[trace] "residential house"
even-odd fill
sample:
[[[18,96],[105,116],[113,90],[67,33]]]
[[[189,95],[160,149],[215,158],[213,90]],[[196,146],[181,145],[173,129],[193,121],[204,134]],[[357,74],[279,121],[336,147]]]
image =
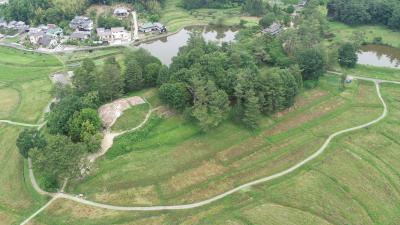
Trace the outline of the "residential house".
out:
[[[29,31],[28,36],[30,43],[34,45],[38,45],[40,40],[44,37],[45,33],[41,28],[31,28]]]
[[[63,35],[63,30],[55,25],[53,24],[48,24],[47,26],[45,25],[39,25],[38,27],[29,29],[28,36],[30,42],[35,45],[41,45],[45,47],[49,45],[51,46],[57,44]],[[52,39],[53,40],[48,40],[48,39]]]
[[[76,40],[81,41],[89,39],[91,35],[91,32],[89,31],[85,31],[77,30],[75,31],[71,34],[69,38],[71,39],[69,40]]]
[[[93,29],[93,21],[87,17],[81,16],[75,16],[75,17],[69,24],[69,26],[71,29],[83,31],[92,31]]]
[[[13,21],[9,22],[5,28],[16,30],[20,32],[23,32],[28,30],[29,29],[29,25],[26,25],[25,22],[21,21]]]
[[[154,23],[148,22],[139,26],[139,31],[145,33],[154,32],[152,31],[157,31],[161,33],[165,32],[167,31],[166,27],[162,24],[157,22],[158,23]]]
[[[38,45],[42,47],[49,48],[53,48],[57,46],[58,45],[58,41],[51,36],[46,34],[38,41]]]
[[[99,28],[97,28],[96,31],[100,41],[105,42],[109,42],[107,43],[111,42],[112,38],[111,29]]]
[[[97,34],[99,38],[99,40],[112,44],[119,44],[129,42],[131,39],[131,33],[124,28],[122,27],[114,27],[110,29],[101,28],[97,28]]]
[[[262,32],[266,34],[268,34],[274,36],[280,34],[282,30],[282,26],[278,23],[275,22],[267,28],[263,29]]]
[[[118,7],[120,8],[116,8],[114,11],[114,15],[117,17],[121,18],[128,17],[129,15],[129,11],[128,9],[123,7]]]
[[[55,26],[57,27],[47,29],[46,34],[53,37],[54,38],[61,38],[63,35],[63,30],[59,27]]]

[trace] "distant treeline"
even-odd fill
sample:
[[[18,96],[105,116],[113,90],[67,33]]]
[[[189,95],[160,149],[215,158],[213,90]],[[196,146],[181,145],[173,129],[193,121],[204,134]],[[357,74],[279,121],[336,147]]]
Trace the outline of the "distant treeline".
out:
[[[69,21],[75,16],[84,14],[88,7],[93,4],[109,4],[123,2],[133,4],[136,10],[146,10],[152,13],[159,13],[165,1],[166,0],[88,0],[70,0],[66,1],[46,0],[10,0],[8,5],[0,6],[0,16],[9,21],[14,20],[23,21],[29,24],[36,24],[34,25],[52,23],[60,25],[62,27],[66,27]]]
[[[336,20],[350,25],[371,24],[382,24],[387,26],[392,29],[400,29],[400,0],[330,0],[327,5],[328,11],[328,15]]]

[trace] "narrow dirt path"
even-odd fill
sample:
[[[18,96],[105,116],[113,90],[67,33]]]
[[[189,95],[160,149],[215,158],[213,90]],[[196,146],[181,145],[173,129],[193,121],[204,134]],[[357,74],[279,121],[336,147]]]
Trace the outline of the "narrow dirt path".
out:
[[[99,203],[83,199],[67,194],[61,193],[53,194],[45,192],[46,195],[54,196],[52,200],[25,221],[28,221],[45,209],[48,206],[56,199],[61,198],[70,200],[90,206],[106,209],[122,211],[150,211],[173,210],[179,210],[197,208],[212,203],[232,194],[241,190],[266,182],[285,176],[297,170],[322,154],[327,148],[332,140],[336,137],[342,134],[365,128],[377,123],[386,117],[388,113],[387,105],[382,96],[380,90],[379,83],[391,83],[400,84],[400,82],[394,82],[383,80],[359,77],[354,77],[357,79],[371,81],[375,83],[377,94],[383,107],[383,112],[379,117],[365,124],[343,130],[336,132],[329,136],[322,146],[313,154],[302,161],[283,171],[239,186],[214,197],[201,201],[195,203],[179,205],[151,206],[144,207],[136,206],[131,207],[123,206],[117,206]]]
[[[121,132],[112,132],[109,127],[106,131],[105,129],[100,151],[90,155],[88,157],[89,162],[93,162],[98,158],[102,156],[112,147],[114,139],[117,137],[127,133],[133,132],[141,128],[146,124],[149,119],[151,115],[157,108],[153,109],[150,107],[150,109],[146,115],[145,119],[137,126],[129,130],[128,130]],[[145,104],[149,104],[150,105],[149,103],[145,103]]]
[[[46,123],[38,124],[32,124],[24,123],[16,122],[8,120],[0,120],[0,123],[4,123],[12,125],[27,127],[41,127]]]

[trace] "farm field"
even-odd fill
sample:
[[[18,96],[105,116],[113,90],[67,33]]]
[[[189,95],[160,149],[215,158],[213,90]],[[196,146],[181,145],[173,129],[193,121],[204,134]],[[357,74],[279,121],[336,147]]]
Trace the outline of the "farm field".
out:
[[[197,209],[165,212],[119,212],[92,208],[63,200],[58,200],[49,208],[34,220],[35,224],[74,224],[78,223],[93,224],[183,224],[263,224],[268,221],[272,224],[391,224],[399,213],[398,203],[400,183],[397,177],[400,171],[397,135],[399,131],[399,123],[397,119],[400,114],[400,108],[398,104],[400,93],[398,86],[383,83],[382,90],[383,96],[389,107],[389,115],[382,123],[342,136],[333,141],[325,154],[291,175],[249,189],[235,194],[215,203]],[[151,150],[151,144],[145,149],[137,149],[111,160],[106,157],[99,162],[99,172],[78,187],[85,191],[85,186],[98,187],[99,193],[87,194],[89,198],[121,204],[136,205],[194,202],[196,197],[201,199],[216,191],[215,187],[240,183],[249,177],[253,179],[262,173],[267,174],[277,168],[289,164],[306,156],[319,140],[332,132],[369,121],[378,116],[382,111],[372,83],[356,82],[341,94],[332,87],[339,81],[333,77],[325,77],[318,88],[304,93],[300,96],[295,109],[266,122],[272,128],[256,134],[248,134],[251,138],[251,142],[259,145],[258,150],[248,143],[246,148],[226,148],[216,154],[219,158],[213,158],[211,150],[197,148],[193,145],[189,148],[177,148],[178,139],[167,149]],[[191,162],[192,167],[168,177],[169,167],[161,166],[167,173],[160,172],[149,160],[139,164],[148,157],[160,164],[154,151],[161,151],[164,160],[168,160],[168,153],[175,154],[193,151],[186,158],[195,158],[207,152],[209,157],[203,159],[197,164]],[[122,178],[112,175],[117,168],[109,165],[119,162],[123,173],[132,176],[134,184],[145,183],[136,179],[136,173],[140,173],[142,178],[149,177],[147,187],[128,187],[128,182],[117,182],[130,178]],[[306,115],[316,116],[311,112],[321,108],[327,109],[312,122],[300,123],[293,127],[288,127],[288,122],[298,121]],[[272,135],[266,139],[275,145],[288,146],[270,151],[255,140],[265,133]],[[135,155],[131,158],[137,165],[131,169],[124,163],[130,155]],[[247,165],[248,170],[241,170],[246,174],[235,173],[233,168]],[[160,176],[158,184],[152,190],[151,177]],[[285,151],[296,157],[282,157],[286,160],[279,160],[279,155],[285,155]],[[206,174],[197,168],[214,173],[204,181]],[[200,146],[201,135],[197,135],[196,144]],[[338,103],[330,110],[326,105],[332,105],[333,101]],[[225,175],[221,177],[218,173],[223,168]],[[310,132],[315,138],[308,138]],[[103,164],[110,167],[103,170]],[[230,174],[235,174],[237,178],[233,178]],[[140,170],[144,167],[150,171]],[[293,149],[292,145],[300,146]],[[100,193],[106,190],[108,194]],[[107,186],[106,181],[111,183]]]
[[[0,119],[6,119],[19,122],[36,123],[40,120],[43,114],[43,110],[50,100],[51,96],[51,82],[48,77],[50,73],[62,69],[61,64],[56,58],[46,55],[16,50],[8,48],[0,47]],[[15,145],[16,139],[22,128],[0,124],[0,155],[1,167],[0,182],[0,224],[17,224],[42,206],[47,199],[39,195],[32,188],[28,175],[28,170],[27,165],[21,157]]]

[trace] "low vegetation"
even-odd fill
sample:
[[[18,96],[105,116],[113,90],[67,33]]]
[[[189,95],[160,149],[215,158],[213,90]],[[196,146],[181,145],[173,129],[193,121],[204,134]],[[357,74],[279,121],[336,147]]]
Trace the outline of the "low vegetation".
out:
[[[6,119],[29,123],[38,123],[43,114],[43,110],[51,99],[51,82],[48,77],[50,73],[61,69],[61,63],[54,57],[47,55],[22,51],[4,47],[0,47],[0,119]],[[1,143],[0,157],[2,172],[0,176],[0,223],[5,224],[17,224],[27,217],[43,205],[46,199],[35,192],[31,185],[28,175],[28,167],[26,162],[20,154],[16,145],[18,135],[24,129],[9,125],[0,125],[0,145]]]

